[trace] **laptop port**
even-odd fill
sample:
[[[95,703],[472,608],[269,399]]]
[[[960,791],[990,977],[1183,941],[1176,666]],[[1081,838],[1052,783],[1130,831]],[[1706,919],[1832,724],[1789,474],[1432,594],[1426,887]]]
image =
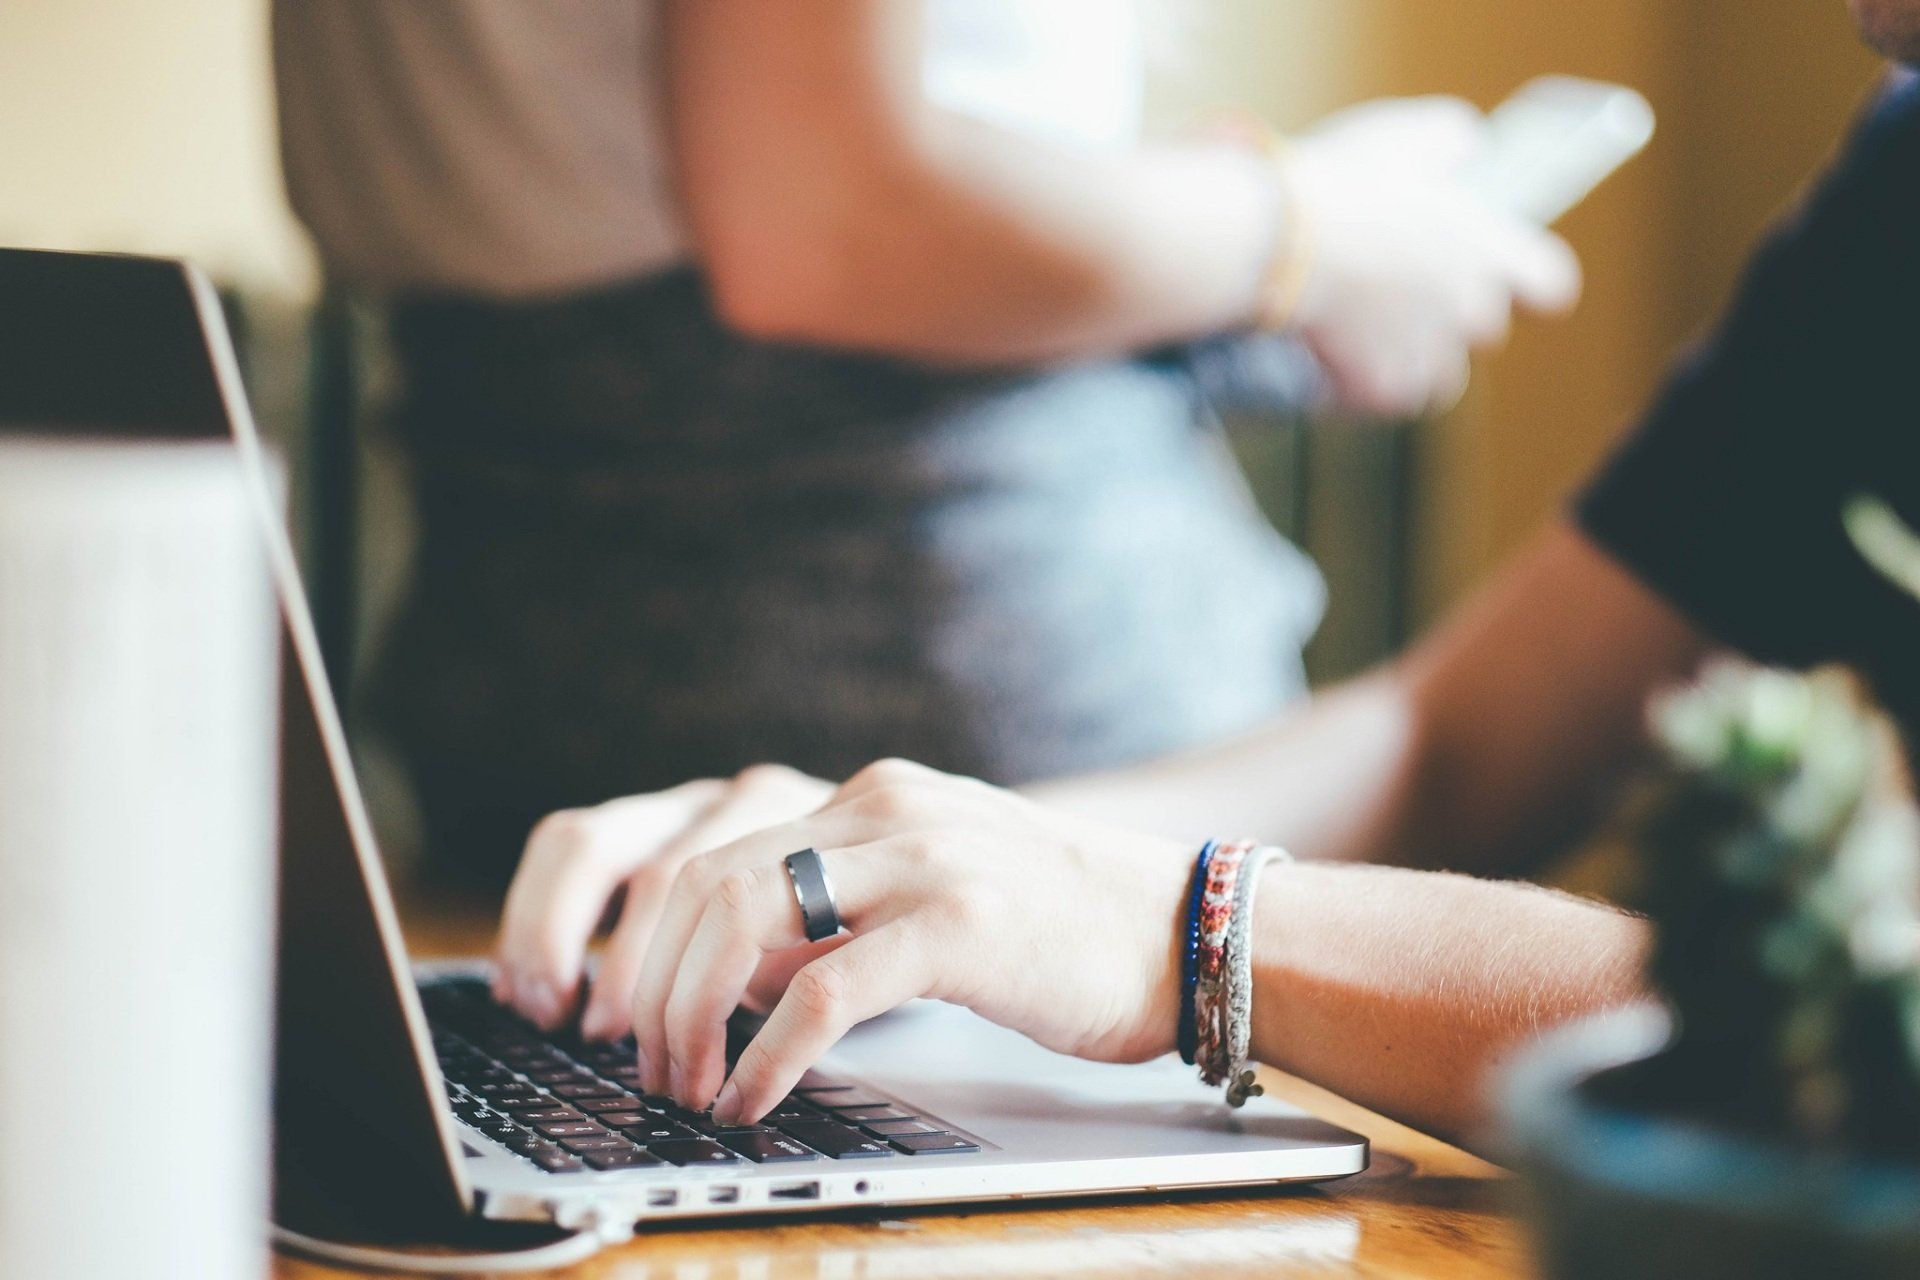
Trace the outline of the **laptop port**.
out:
[[[652,1208],[674,1207],[678,1205],[681,1193],[676,1189],[653,1189],[648,1192],[646,1204]]]
[[[708,1195],[708,1203],[719,1204],[728,1204],[737,1203],[740,1198],[740,1188],[735,1185],[717,1185],[709,1188]]]
[[[803,1182],[777,1183],[769,1187],[769,1200],[800,1201],[818,1200],[821,1196],[821,1185],[817,1180]]]

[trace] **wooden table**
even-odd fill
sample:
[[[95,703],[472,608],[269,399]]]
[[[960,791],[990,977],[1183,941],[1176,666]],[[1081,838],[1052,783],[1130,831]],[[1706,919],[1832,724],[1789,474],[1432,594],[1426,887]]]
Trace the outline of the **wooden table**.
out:
[[[1194,1278],[1315,1276],[1469,1280],[1530,1274],[1520,1236],[1507,1211],[1503,1173],[1468,1153],[1373,1114],[1295,1078],[1268,1072],[1269,1092],[1372,1139],[1372,1167],[1359,1177],[1322,1185],[1234,1194],[1213,1193],[1077,1203],[890,1213],[863,1211],[765,1225],[652,1230],[567,1271],[544,1274],[587,1280],[957,1280],[1074,1276]],[[474,913],[456,915],[409,912],[409,941],[416,957],[470,954],[483,950],[491,927]],[[332,1280],[362,1274],[278,1257],[275,1280]]]

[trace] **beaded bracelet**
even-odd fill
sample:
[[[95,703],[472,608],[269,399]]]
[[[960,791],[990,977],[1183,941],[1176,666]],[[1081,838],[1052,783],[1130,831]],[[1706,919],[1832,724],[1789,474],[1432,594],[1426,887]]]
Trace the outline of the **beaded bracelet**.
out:
[[[1254,898],[1261,872],[1269,861],[1292,859],[1284,850],[1246,840],[1210,843],[1203,851],[1206,866],[1196,864],[1195,883],[1200,886],[1197,945],[1189,948],[1194,957],[1191,1008],[1183,997],[1183,1017],[1191,1016],[1191,1028],[1183,1024],[1179,1036],[1184,1047],[1190,1037],[1195,1047],[1194,1058],[1205,1084],[1227,1086],[1227,1102],[1236,1108],[1261,1092],[1248,1061],[1251,1037],[1252,969]]]
[[[1203,1080],[1210,1084],[1223,1083],[1225,1062],[1226,941],[1233,914],[1236,889],[1244,859],[1254,846],[1252,841],[1221,842],[1216,850],[1209,871],[1202,912],[1196,1004],[1197,1061]]]
[[[1179,1054],[1184,1064],[1195,1064],[1197,1047],[1196,1000],[1202,904],[1211,864],[1217,848],[1217,841],[1209,840],[1203,846],[1196,860],[1189,896],[1183,938],[1183,960],[1180,1015],[1176,1030]]]

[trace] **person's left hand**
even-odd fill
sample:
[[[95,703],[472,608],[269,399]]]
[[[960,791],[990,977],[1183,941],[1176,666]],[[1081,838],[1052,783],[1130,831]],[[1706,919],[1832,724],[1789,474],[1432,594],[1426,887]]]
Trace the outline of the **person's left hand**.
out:
[[[855,1024],[919,996],[963,1005],[1056,1051],[1107,1061],[1146,1061],[1174,1048],[1179,999],[1179,926],[1194,853],[1179,843],[1061,816],[1003,790],[899,761],[885,761],[856,774],[822,809],[797,821],[756,833],[691,860],[679,873],[655,929],[633,997],[633,1020],[645,1088],[730,1123],[755,1121],[786,1095],[804,1071]],[[725,1083],[725,1024],[764,957],[807,946],[784,856],[809,846],[820,852],[849,938],[802,966]]]

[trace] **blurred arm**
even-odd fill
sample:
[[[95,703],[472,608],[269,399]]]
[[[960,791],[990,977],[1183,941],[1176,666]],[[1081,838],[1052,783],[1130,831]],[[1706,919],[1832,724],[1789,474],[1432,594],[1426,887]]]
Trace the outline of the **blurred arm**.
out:
[[[1569,525],[1554,526],[1437,632],[1396,663],[1316,698],[1307,708],[1232,742],[1134,769],[1028,788],[1035,800],[1119,824],[1193,839],[1246,834],[1283,844],[1301,856],[1503,873],[1574,833],[1604,797],[1641,740],[1646,697],[1693,670],[1709,646],[1700,633]]]
[[[667,8],[667,57],[678,177],[700,256],[722,313],[737,329],[759,336],[959,363],[1035,361],[1131,349],[1235,326],[1249,319],[1275,231],[1276,202],[1266,165],[1241,147],[1193,146],[1099,155],[1058,147],[932,106],[922,91],[920,5],[881,0],[680,0]]]

